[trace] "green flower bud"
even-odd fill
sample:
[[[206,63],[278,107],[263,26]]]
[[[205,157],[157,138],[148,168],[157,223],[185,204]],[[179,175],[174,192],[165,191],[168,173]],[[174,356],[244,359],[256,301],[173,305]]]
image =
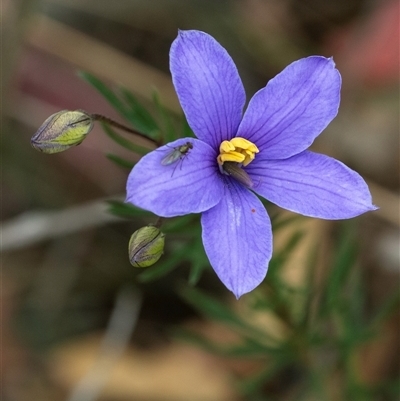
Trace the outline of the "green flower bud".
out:
[[[134,232],[131,237],[129,243],[129,259],[132,266],[142,268],[150,266],[157,262],[163,253],[164,248],[165,236],[159,229],[153,226],[145,226]]]
[[[91,116],[83,111],[79,110],[73,111],[64,110],[49,116],[31,139],[31,144],[35,149],[48,154],[56,153],[64,151],[71,147],[79,144],[84,140],[86,136],[93,128],[93,120]]]

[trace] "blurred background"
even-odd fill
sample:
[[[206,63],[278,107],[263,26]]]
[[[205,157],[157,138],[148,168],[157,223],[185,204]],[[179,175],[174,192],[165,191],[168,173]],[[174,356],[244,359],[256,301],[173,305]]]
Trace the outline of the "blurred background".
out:
[[[238,67],[248,98],[292,61],[313,54],[333,56],[343,79],[340,113],[313,145],[314,150],[337,158],[360,173],[369,184],[378,211],[361,216],[353,223],[359,250],[356,267],[365,279],[365,306],[362,312],[367,316],[377,310],[389,293],[399,291],[399,2],[396,0],[187,0],[2,0],[1,104],[2,200],[2,280],[1,303],[2,350],[1,355],[2,374],[1,397],[3,401],[113,400],[158,401],[239,401],[247,398],[234,386],[236,378],[250,376],[258,367],[258,361],[225,358],[176,339],[170,330],[186,327],[219,342],[234,340],[237,333],[201,317],[176,291],[176,285],[187,282],[188,268],[184,265],[154,282],[140,282],[127,257],[127,245],[131,232],[150,220],[125,220],[107,212],[106,199],[123,199],[128,170],[121,169],[104,156],[108,152],[125,153],[97,127],[81,145],[53,157],[32,150],[29,140],[45,119],[56,111],[82,109],[92,113],[101,113],[122,122],[121,118],[95,90],[77,76],[79,70],[90,72],[111,86],[124,85],[151,109],[153,89],[157,90],[164,105],[171,113],[181,113],[169,74],[169,48],[179,29],[200,29],[212,35],[228,50]],[[357,378],[369,384],[391,381],[399,376],[399,316],[397,308],[384,319],[373,339],[357,351],[354,362]],[[306,245],[319,241],[325,259],[334,257],[333,241],[341,223],[302,219]],[[222,286],[209,268],[198,285],[236,311],[246,308],[246,295],[238,302]],[[294,383],[292,374],[268,387],[262,400],[319,399],[306,396],[294,399],[287,383]],[[303,273],[298,261],[307,259],[308,247],[300,245],[287,268],[287,280],[296,285]],[[282,332],[274,316],[254,316],[254,322],[280,336]],[[290,225],[276,235],[275,247],[290,234]],[[343,400],[334,383],[327,399]],[[318,275],[326,275],[326,265],[322,261]],[[364,399],[400,399],[383,396]]]

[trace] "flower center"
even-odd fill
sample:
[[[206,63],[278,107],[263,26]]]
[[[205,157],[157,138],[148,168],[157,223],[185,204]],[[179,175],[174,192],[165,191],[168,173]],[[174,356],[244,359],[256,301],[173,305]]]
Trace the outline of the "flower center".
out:
[[[223,141],[220,145],[220,153],[217,158],[217,163],[221,166],[226,162],[232,162],[239,163],[240,165],[247,166],[255,158],[255,154],[259,152],[259,150],[256,145],[249,141],[243,138],[239,137],[235,137],[229,141]]]

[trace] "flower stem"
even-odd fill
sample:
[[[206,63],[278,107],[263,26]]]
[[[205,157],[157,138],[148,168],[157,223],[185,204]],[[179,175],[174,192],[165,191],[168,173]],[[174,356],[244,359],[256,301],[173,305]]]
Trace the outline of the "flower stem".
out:
[[[98,114],[94,113],[96,114],[90,114],[90,115],[93,120],[93,121],[97,121],[105,123],[120,129],[124,131],[137,136],[145,139],[153,143],[157,146],[161,145],[155,140],[150,138],[144,134],[138,131],[124,125],[108,117]]]
[[[154,224],[155,227],[157,228],[161,228],[162,225],[165,219],[162,217],[158,217],[157,221]]]

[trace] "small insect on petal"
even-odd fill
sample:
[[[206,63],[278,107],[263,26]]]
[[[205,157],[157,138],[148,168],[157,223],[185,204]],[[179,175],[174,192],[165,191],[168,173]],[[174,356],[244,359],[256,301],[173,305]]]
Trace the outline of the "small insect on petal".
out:
[[[185,144],[175,147],[161,160],[161,164],[165,166],[170,165],[181,159],[183,159],[193,147],[193,144],[190,142],[186,142]]]

